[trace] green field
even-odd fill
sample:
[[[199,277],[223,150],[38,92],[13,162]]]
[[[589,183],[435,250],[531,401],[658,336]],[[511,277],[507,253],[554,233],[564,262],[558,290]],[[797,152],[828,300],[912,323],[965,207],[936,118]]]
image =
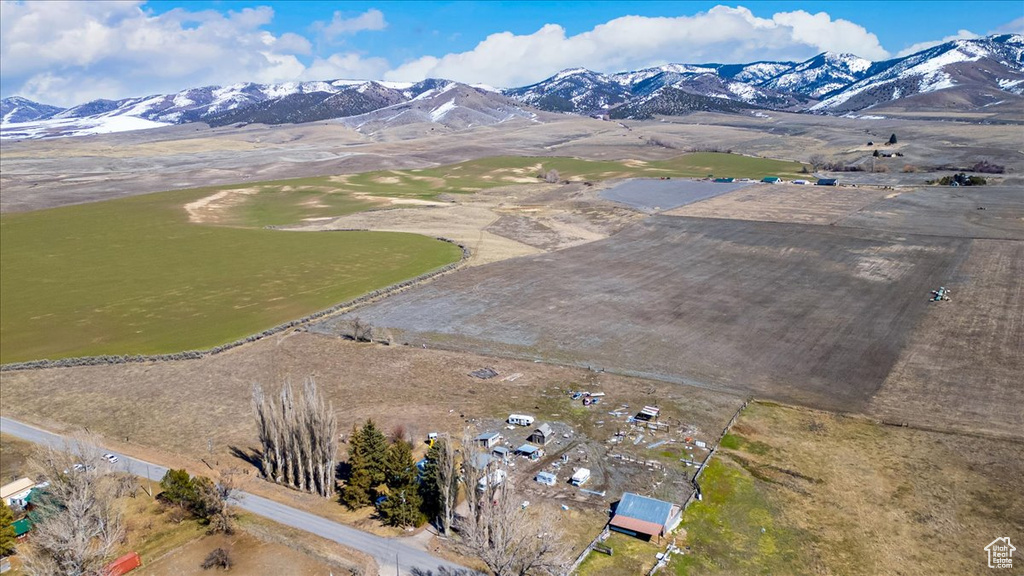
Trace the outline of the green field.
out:
[[[0,220],[0,257],[4,266],[0,281],[0,362],[89,355],[164,353],[216,346],[369,292],[459,260],[459,247],[419,235],[377,232],[306,233],[190,224],[182,205],[208,194],[207,190],[155,194],[19,214],[4,214]]]

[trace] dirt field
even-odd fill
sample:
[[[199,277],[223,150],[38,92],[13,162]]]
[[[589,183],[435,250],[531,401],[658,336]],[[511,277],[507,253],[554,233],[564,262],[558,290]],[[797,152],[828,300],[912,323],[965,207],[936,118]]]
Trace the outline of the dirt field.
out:
[[[267,543],[245,533],[230,536],[220,535],[207,536],[192,542],[180,548],[152,563],[145,565],[137,571],[140,575],[153,576],[200,576],[210,573],[200,566],[209,553],[216,548],[225,548],[234,562],[230,572],[256,576],[277,576],[281,574],[288,574],[298,576],[329,576],[335,568],[325,563],[295,551],[282,544]]]
[[[1024,240],[1024,202],[1021,186],[941,187],[935,186],[922,188],[883,200],[840,220],[838,224],[842,226],[861,227],[913,234],[923,234],[975,238]]]
[[[1020,442],[985,439],[891,427],[822,412],[754,403],[742,415],[724,444],[729,446],[702,482],[705,500],[690,507],[684,518],[685,544],[691,547],[690,553],[675,557],[669,568],[677,574],[814,574],[876,575],[986,574],[985,546],[1000,534],[1019,534],[1024,522],[1024,504],[1016,496],[1024,491],[1020,469],[1024,448]]]
[[[857,188],[805,185],[779,184],[758,184],[706,200],[668,211],[666,215],[745,220],[827,225],[831,224],[876,202],[891,193],[872,188]]]
[[[945,280],[967,247],[966,241],[933,237],[899,237],[889,234],[830,227],[655,216],[606,240],[571,249],[464,271],[354,312],[372,324],[397,329],[399,340],[589,365],[622,372],[846,410],[860,410],[882,384],[921,314],[925,311],[927,292]],[[332,332],[344,316],[315,325],[314,330]]]
[[[869,413],[888,420],[940,428],[957,427],[1019,437],[1024,427],[1024,388],[1021,384],[1024,371],[1024,259],[1024,243],[1017,241],[974,240],[964,262],[950,275],[946,284],[952,291],[952,301],[930,304],[918,328],[868,409]]]
[[[0,484],[4,484],[18,479],[30,473],[28,461],[35,449],[34,445],[3,433],[0,437]]]

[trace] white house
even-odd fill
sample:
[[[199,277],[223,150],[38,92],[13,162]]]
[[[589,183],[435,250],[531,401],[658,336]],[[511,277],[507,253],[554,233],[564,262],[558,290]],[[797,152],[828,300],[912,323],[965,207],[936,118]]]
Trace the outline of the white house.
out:
[[[34,487],[37,485],[36,482],[26,477],[7,484],[0,487],[0,497],[7,506],[24,507],[26,503],[25,499]]]

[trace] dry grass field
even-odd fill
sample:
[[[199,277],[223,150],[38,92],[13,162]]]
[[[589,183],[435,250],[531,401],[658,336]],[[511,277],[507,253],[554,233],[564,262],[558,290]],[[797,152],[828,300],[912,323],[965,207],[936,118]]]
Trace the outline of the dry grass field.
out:
[[[674,559],[671,566],[677,574],[760,574],[765,573],[871,575],[987,574],[984,546],[1001,534],[1017,534],[1024,523],[1024,505],[1017,496],[1024,491],[1024,478],[1018,473],[1024,447],[1020,442],[882,426],[862,419],[770,404],[752,403],[723,442],[722,458],[702,481],[705,500],[690,507],[684,517],[685,541],[692,552]]]

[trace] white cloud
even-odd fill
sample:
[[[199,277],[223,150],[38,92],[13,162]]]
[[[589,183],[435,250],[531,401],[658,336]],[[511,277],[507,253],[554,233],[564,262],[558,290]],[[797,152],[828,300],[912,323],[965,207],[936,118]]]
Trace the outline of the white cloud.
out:
[[[263,28],[274,19],[274,10],[265,6],[223,12],[215,10],[190,11],[181,7],[156,16],[139,2],[5,2],[0,3],[0,57],[3,61],[2,80],[5,95],[14,93],[46,103],[72,106],[99,97],[116,98],[174,91],[190,87],[247,81],[273,82],[294,80],[304,76],[308,68],[299,57],[313,52],[309,39],[294,33],[272,34]]]
[[[1024,35],[1024,15],[989,32],[989,34],[1020,34]]]
[[[307,80],[363,79],[379,79],[389,68],[389,64],[386,59],[377,57],[363,58],[359,53],[349,53],[336,53],[327,58],[316,58],[302,74],[300,79]]]
[[[313,28],[321,32],[328,40],[332,40],[341,35],[354,33],[366,30],[376,31],[386,29],[387,23],[382,12],[376,9],[370,9],[360,15],[345,19],[340,11],[334,11],[331,22],[327,23],[321,21],[315,22]]]
[[[895,56],[902,57],[907,56],[952,40],[980,38],[980,35],[965,29],[960,29],[957,34],[944,37],[940,40],[932,41],[928,41],[916,43],[898,52]]]
[[[851,52],[871,60],[889,57],[875,35],[858,25],[842,19],[833,20],[827,13],[810,14],[803,11],[777,13],[771,19],[755,17],[748,8],[718,6],[693,16],[665,17],[624,16],[597,26],[591,30],[569,37],[560,25],[548,24],[531,34],[518,35],[507,32],[492,34],[470,51],[448,54],[439,58],[427,56],[409,61],[386,74],[386,78],[396,80],[416,80],[430,76],[505,86],[519,85],[537,81],[563,68],[582,66],[601,71],[617,71],[674,62],[741,62],[772,59],[804,59],[822,51]]]

